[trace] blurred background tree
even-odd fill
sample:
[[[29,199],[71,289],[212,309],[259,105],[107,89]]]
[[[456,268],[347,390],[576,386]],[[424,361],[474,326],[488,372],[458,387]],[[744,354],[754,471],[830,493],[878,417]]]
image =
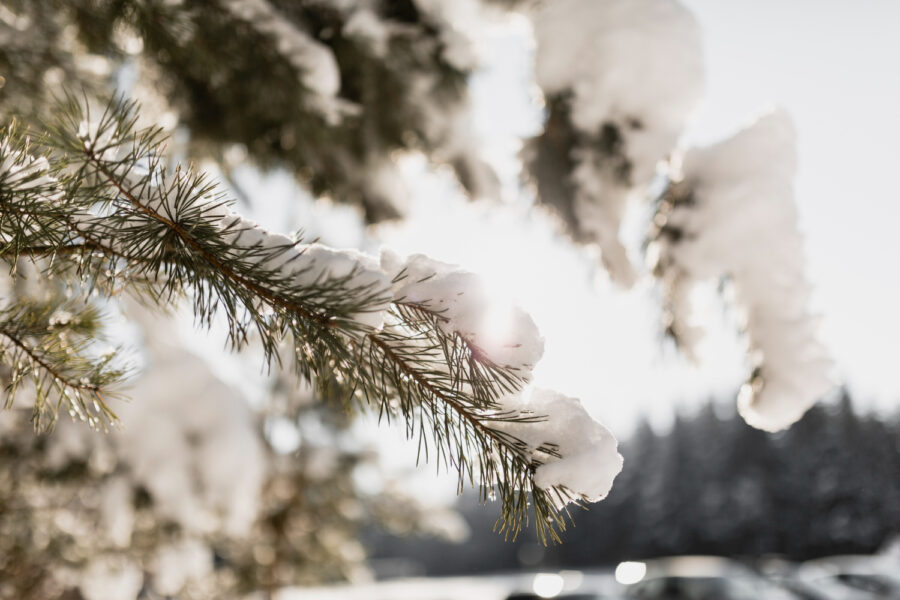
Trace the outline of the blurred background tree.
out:
[[[692,409],[682,409],[671,427],[658,435],[644,420],[621,449],[628,464],[640,464],[642,469],[625,469],[607,499],[574,517],[574,527],[567,530],[564,544],[544,548],[525,538],[513,544],[496,544],[481,525],[491,516],[471,498],[462,497],[458,506],[471,526],[471,543],[462,550],[440,540],[402,539],[383,532],[370,532],[376,564],[405,562],[407,571],[418,574],[449,575],[492,572],[527,567],[592,568],[614,565],[621,561],[676,555],[718,555],[757,560],[764,556],[799,561],[832,555],[876,553],[895,540],[900,531],[896,508],[900,499],[898,447],[900,440],[900,419],[859,413],[844,391],[808,411],[802,420],[786,432],[771,434],[750,427],[731,410],[714,400]]]

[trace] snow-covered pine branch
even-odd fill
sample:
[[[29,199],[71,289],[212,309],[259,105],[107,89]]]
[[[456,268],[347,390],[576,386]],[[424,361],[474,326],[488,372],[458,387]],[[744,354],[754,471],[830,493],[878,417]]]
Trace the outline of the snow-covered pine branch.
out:
[[[554,537],[564,524],[560,511],[568,500],[592,500],[604,496],[621,465],[612,437],[598,424],[565,432],[557,423],[587,417],[577,401],[530,403],[510,400],[521,394],[544,347],[537,329],[526,313],[509,306],[509,325],[497,330],[482,283],[473,275],[417,255],[404,260],[387,252],[380,261],[357,252],[304,243],[267,231],[230,210],[229,204],[203,174],[180,168],[168,169],[160,157],[165,138],[158,128],[137,129],[136,104],[113,101],[95,120],[81,102],[70,98],[46,134],[36,136],[46,167],[40,176],[49,193],[39,195],[8,189],[2,202],[39,215],[22,231],[13,222],[4,237],[14,252],[5,258],[51,258],[39,264],[47,274],[87,290],[98,289],[108,294],[124,289],[162,308],[184,296],[192,302],[196,321],[209,327],[217,314],[224,313],[232,348],[241,349],[252,337],[261,343],[267,362],[286,361],[302,376],[347,399],[352,397],[385,415],[402,417],[410,435],[418,435],[421,456],[459,471],[460,481],[481,485],[483,498],[496,489],[501,499],[505,531],[515,536],[534,510],[538,535]],[[599,475],[579,462],[586,455],[607,461]],[[552,476],[542,464],[581,464]],[[24,138],[18,138],[17,155],[29,155]],[[562,410],[542,415],[535,407]],[[279,352],[286,340],[293,352]]]
[[[747,337],[752,374],[739,393],[739,411],[749,424],[767,430],[785,429],[800,418],[806,410],[834,385],[829,376],[832,361],[817,337],[818,321],[809,312],[810,289],[804,275],[803,241],[799,233],[793,195],[793,179],[796,171],[795,132],[789,116],[781,110],[774,110],[725,141],[687,151],[658,207],[647,255],[666,292],[667,329],[689,353],[701,332],[691,324],[690,291],[696,282],[727,279]]]
[[[22,388],[33,397],[33,422],[37,430],[51,427],[60,410],[66,409],[73,417],[88,421],[93,427],[103,427],[112,417],[105,398],[116,396],[111,389],[126,376],[128,367],[120,361],[114,361],[114,352],[98,349],[98,342],[102,337],[100,312],[88,302],[68,299],[61,289],[50,287],[37,297],[29,297],[14,285],[4,291],[5,300],[0,308],[0,361],[9,369],[3,376],[6,386],[4,407],[9,408]],[[0,128],[0,257],[23,281],[38,274],[27,265],[19,264],[19,256],[53,256],[69,232],[64,226],[66,210],[62,205],[63,195],[55,179],[49,175],[50,165],[47,158],[27,153],[28,141],[15,126]]]

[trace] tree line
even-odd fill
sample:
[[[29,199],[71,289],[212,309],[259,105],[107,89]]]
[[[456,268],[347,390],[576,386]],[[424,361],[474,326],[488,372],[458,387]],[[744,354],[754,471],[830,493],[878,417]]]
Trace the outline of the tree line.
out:
[[[835,401],[815,405],[792,429],[773,434],[749,427],[731,408],[710,401],[697,410],[680,410],[668,431],[657,432],[644,420],[621,448],[626,464],[608,498],[584,511],[575,508],[561,544],[544,548],[528,535],[507,543],[485,526],[493,513],[470,498],[462,499],[460,507],[472,529],[473,540],[456,550],[437,540],[405,541],[372,535],[373,557],[415,556],[426,573],[441,574],[550,566],[598,567],[624,560],[680,554],[708,554],[743,557],[777,554],[796,561],[836,554],[875,552],[900,531],[900,418],[863,414],[855,410],[850,395],[844,391]]]

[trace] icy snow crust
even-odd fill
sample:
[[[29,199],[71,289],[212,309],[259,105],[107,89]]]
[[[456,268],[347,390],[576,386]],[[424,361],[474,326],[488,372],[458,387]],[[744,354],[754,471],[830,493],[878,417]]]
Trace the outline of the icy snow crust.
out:
[[[797,226],[797,216],[793,198],[793,179],[796,171],[795,132],[789,116],[779,109],[760,117],[755,123],[720,143],[688,151],[683,159],[682,178],[692,191],[692,202],[677,205],[668,218],[669,225],[684,231],[677,242],[662,243],[659,259],[677,271],[683,299],[694,282],[729,276],[733,287],[735,305],[739,308],[757,373],[739,393],[739,411],[749,424],[769,431],[784,429],[799,419],[807,409],[833,386],[829,373],[832,363],[825,348],[817,338],[818,322],[808,311],[810,288],[804,277],[803,241]],[[688,313],[691,304],[685,300],[674,305],[676,311]],[[674,316],[689,321],[689,313]]]
[[[555,0],[542,3],[533,19],[537,44],[536,79],[546,96],[570,95],[571,125],[581,133],[601,140],[603,129],[614,130],[621,141],[621,157],[612,156],[592,142],[575,148],[572,157],[576,164],[572,178],[577,190],[574,207],[581,231],[598,241],[604,263],[615,281],[628,286],[634,281],[634,270],[618,237],[628,194],[649,184],[658,163],[672,153],[687,119],[702,97],[704,77],[700,29],[692,14],[675,0]],[[627,162],[627,176],[609,165],[622,158]]]

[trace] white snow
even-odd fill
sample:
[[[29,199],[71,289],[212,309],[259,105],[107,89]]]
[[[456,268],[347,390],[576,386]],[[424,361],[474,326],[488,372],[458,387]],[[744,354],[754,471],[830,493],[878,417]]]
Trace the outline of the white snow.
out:
[[[56,180],[49,175],[49,164],[45,157],[37,157],[17,151],[9,145],[9,140],[5,139],[0,142],[0,189],[21,191],[28,190],[55,183]]]
[[[767,430],[784,429],[800,418],[809,407],[833,386],[829,374],[831,359],[817,338],[818,322],[809,312],[810,289],[804,275],[803,241],[799,232],[793,196],[793,181],[796,169],[795,134],[789,115],[776,109],[725,141],[706,147],[689,150],[684,156],[680,174],[674,175],[693,191],[693,203],[676,205],[667,216],[666,225],[683,230],[678,242],[659,240],[653,250],[669,278],[677,281],[677,302],[672,306],[675,318],[690,323],[688,291],[695,282],[726,277],[730,278],[734,304],[739,310],[749,345],[752,366],[759,369],[759,377],[745,384],[739,395],[739,410],[749,424]]]
[[[362,40],[368,44],[376,57],[382,58],[386,57],[391,32],[390,24],[379,18],[373,11],[366,7],[360,7],[353,11],[343,26],[343,32],[346,37]]]
[[[591,417],[578,399],[567,397],[555,391],[537,388],[531,388],[500,401],[502,411],[511,411],[523,416],[545,416],[545,420],[531,423],[497,422],[491,427],[516,437],[527,445],[530,461],[542,463],[536,470],[534,480],[535,486],[548,490],[556,486],[566,487],[567,491],[554,499],[560,509],[569,502],[583,498],[593,503],[607,497],[615,478],[622,469],[623,460],[617,449],[617,441],[608,429]],[[543,451],[540,447],[553,447],[560,456],[554,456]]]
[[[260,496],[268,467],[267,456],[257,432],[256,415],[250,411],[244,399],[214,376],[206,364],[180,346],[176,331],[168,321],[149,317],[145,311],[136,307],[128,315],[141,324],[147,335],[148,368],[129,391],[132,401],[115,405],[122,424],[104,436],[70,419],[60,420],[52,436],[47,438],[47,466],[53,470],[65,468],[71,461],[88,463],[95,477],[104,476],[99,488],[99,535],[110,555],[98,554],[84,570],[73,570],[69,575],[87,599],[137,598],[147,572],[157,593],[175,597],[187,583],[201,582],[212,573],[212,552],[202,539],[209,534],[243,538],[258,517]],[[134,503],[137,488],[146,490],[152,501],[151,508],[156,523],[174,522],[181,527],[180,538],[158,547],[148,561],[139,566],[119,557],[118,549],[131,547],[136,518]]]
[[[99,556],[91,559],[82,576],[79,590],[86,600],[119,600],[137,598],[143,584],[143,574],[139,566],[122,557],[108,556]]]
[[[115,476],[104,484],[101,503],[101,521],[106,534],[115,546],[121,548],[129,548],[131,541],[135,518],[134,511],[132,482],[124,476]],[[98,446],[94,451],[100,450]]]
[[[279,273],[299,290],[323,285],[330,281],[339,281],[350,295],[357,289],[374,298],[366,310],[353,315],[354,321],[376,330],[383,326],[385,311],[389,308],[391,300],[390,280],[373,257],[351,249],[337,250],[318,243],[310,244],[296,244],[284,235],[270,232],[252,221],[230,212],[219,223],[224,238],[234,250],[232,254],[255,262],[264,270]]]
[[[458,70],[467,71],[477,67],[478,55],[474,41],[481,29],[480,6],[477,0],[454,0],[450,2],[443,0],[413,0],[416,6],[425,16],[425,20],[438,27],[443,45],[442,56],[446,62]]]
[[[144,486],[153,497],[155,509],[161,517],[172,519],[188,531],[207,532],[220,529],[237,536],[246,533],[256,516],[258,497],[265,474],[265,459],[262,443],[258,438],[249,409],[239,395],[210,374],[200,358],[160,340],[165,334],[175,334],[166,324],[156,322],[154,336],[150,341],[151,355],[147,373],[137,383],[132,393],[134,400],[116,408],[122,423],[121,431],[114,434],[120,458],[128,464],[135,483]]]
[[[201,581],[213,572],[213,559],[212,552],[208,545],[193,539],[185,539],[158,549],[153,560],[153,589],[162,596],[177,596],[188,583]]]
[[[589,143],[572,151],[577,166],[573,176],[577,191],[574,207],[581,231],[597,240],[610,275],[621,284],[631,285],[635,274],[618,236],[628,194],[649,185],[658,163],[674,149],[686,121],[703,95],[703,66],[699,27],[691,13],[675,0],[558,0],[542,3],[533,17],[537,45],[536,78],[545,95],[571,94],[571,123],[576,129],[598,140],[604,126],[614,126],[622,140],[622,153],[631,167],[627,181],[610,164],[610,157]]]
[[[447,333],[456,333],[494,363],[516,369],[526,380],[543,353],[544,341],[530,316],[519,307],[511,305],[497,305],[479,276],[456,267],[418,254],[404,259],[389,251],[383,251],[380,264],[393,282],[394,301],[418,305],[440,316],[440,328]]]
[[[407,213],[410,202],[410,195],[408,187],[399,168],[391,159],[386,160],[373,160],[364,168],[365,193],[367,201],[379,206],[385,206],[392,212],[402,215]]]

